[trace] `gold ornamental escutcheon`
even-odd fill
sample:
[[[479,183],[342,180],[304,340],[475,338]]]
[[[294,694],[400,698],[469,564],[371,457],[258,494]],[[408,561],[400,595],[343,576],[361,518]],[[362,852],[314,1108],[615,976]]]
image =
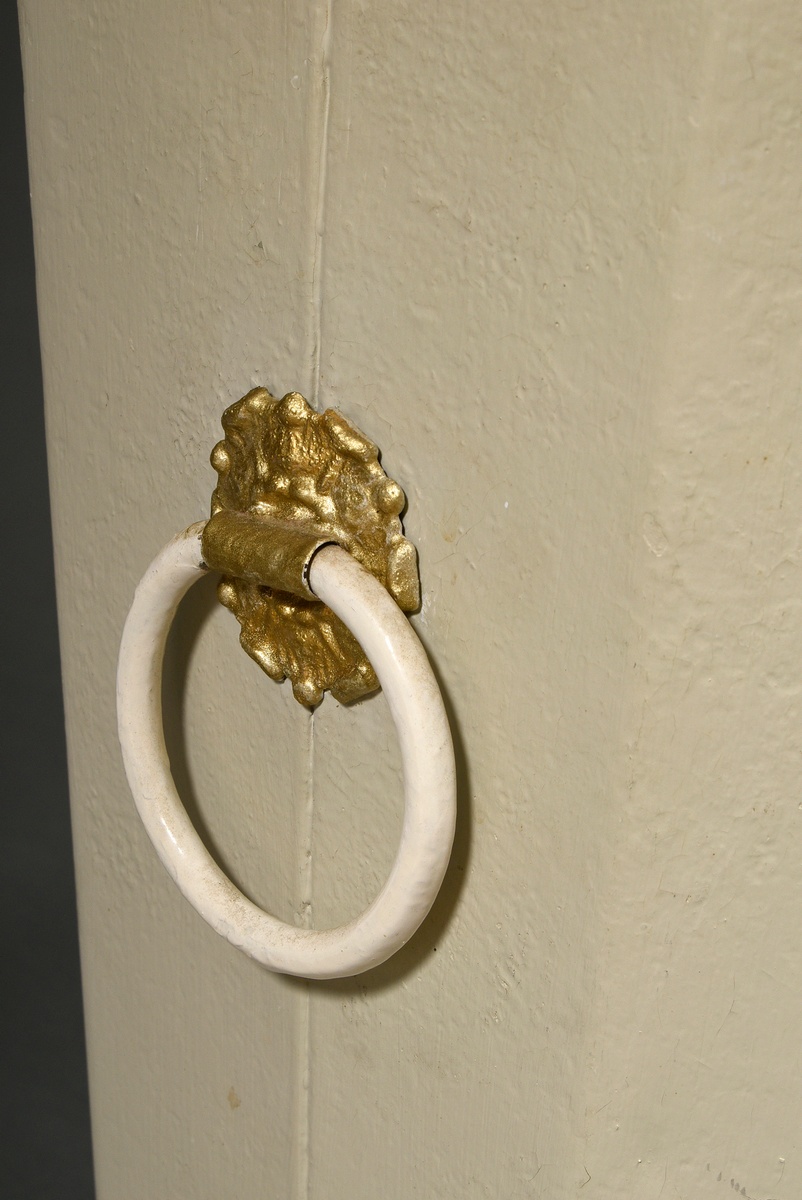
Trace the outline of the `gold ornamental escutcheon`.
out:
[[[325,544],[340,544],[385,586],[404,612],[413,612],[420,604],[416,548],[404,537],[400,518],[405,502],[404,492],[381,468],[378,448],[333,408],[318,415],[297,391],[279,400],[260,386],[226,409],[222,419],[225,438],[215,446],[210,459],[219,476],[202,542],[205,563],[223,574],[217,597],[239,620],[241,646],[277,682],[289,677],[296,700],[310,707],[321,702],[325,689],[344,704],[378,689],[378,680],[360,645],[341,621],[309,590],[308,569],[315,551]]]

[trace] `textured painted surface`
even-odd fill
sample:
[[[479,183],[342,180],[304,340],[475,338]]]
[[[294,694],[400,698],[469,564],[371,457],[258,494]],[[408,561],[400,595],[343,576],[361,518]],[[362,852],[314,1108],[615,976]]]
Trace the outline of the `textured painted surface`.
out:
[[[335,9],[325,293],[337,290],[337,302],[323,307],[322,388],[349,400],[355,421],[380,444],[411,499],[407,528],[419,547],[426,600],[418,625],[437,653],[463,742],[463,833],[446,904],[404,962],[389,964],[372,990],[359,983],[315,994],[312,1003],[311,1195],[570,1197],[586,1182],[588,1107],[603,968],[604,887],[625,793],[622,711],[632,676],[628,658],[641,541],[636,539],[652,441],[654,365],[667,303],[671,216],[685,167],[688,90],[695,85],[701,38],[688,7],[629,4],[569,9],[566,5],[481,7],[415,5],[394,21],[388,7]],[[348,716],[323,710],[316,724],[316,808],[327,840],[343,805],[341,771],[322,776],[331,759],[349,764]],[[315,912],[324,908],[338,864],[316,849]],[[627,1195],[622,1171],[607,1194]],[[370,772],[360,771],[360,791],[370,788]]]
[[[120,633],[135,584],[154,553],[179,527],[206,515],[215,476],[208,462],[224,407],[258,381],[314,393],[314,233],[307,198],[318,187],[318,18],[278,6],[34,3],[22,10],[49,438],[74,817],[99,1197],[289,1195],[297,1172],[296,1083],[303,1060],[296,994],[214,936],[176,892],[154,855],[127,794],[114,734],[114,669]],[[261,674],[237,649],[236,622],[213,602],[213,587],[191,599],[173,644],[172,743],[184,790],[227,868],[256,901],[290,921],[301,907],[301,832],[306,816],[309,723],[286,690],[268,689]]]
[[[802,813],[800,707],[802,624],[799,514],[802,509],[802,238],[800,222],[802,79],[796,66],[802,47],[802,11],[792,2],[717,6],[706,35],[703,60],[688,112],[685,179],[675,215],[668,311],[653,379],[649,482],[640,506],[641,542],[635,590],[622,751],[626,760],[600,928],[604,966],[596,991],[586,1165],[593,1177],[582,1196],[790,1198],[802,1193],[802,1038],[796,1021],[802,984],[798,915],[802,894]]]
[[[34,190],[96,1136],[101,1199],[135,1196],[492,1197],[796,1200],[802,1190],[798,924],[802,871],[798,670],[802,657],[800,390],[800,9],[789,0],[683,3],[394,5],[347,2],[286,12],[278,5],[103,5],[23,4]],[[384,449],[384,465],[410,497],[406,529],[419,548],[425,605],[414,623],[438,664],[461,749],[461,826],[444,896],[416,940],[393,961],[359,981],[313,986],[268,977],[212,936],[164,880],[132,812],[115,748],[111,699],[117,638],[134,581],[168,535],[206,511],[219,411],[256,381],[337,406]],[[360,911],[393,860],[402,806],[397,750],[383,699],[344,709],[326,701],[308,728],[285,689],[271,689],[235,647],[230,617],[198,604],[175,642],[177,670],[188,656],[184,758],[205,823],[255,900],[323,926]]]

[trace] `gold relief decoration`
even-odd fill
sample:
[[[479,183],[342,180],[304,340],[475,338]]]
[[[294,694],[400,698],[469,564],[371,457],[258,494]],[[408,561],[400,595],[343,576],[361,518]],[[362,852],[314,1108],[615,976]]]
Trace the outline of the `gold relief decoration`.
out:
[[[375,690],[379,684],[366,656],[347,628],[308,588],[308,568],[316,549],[331,542],[342,546],[385,586],[403,610],[410,613],[420,605],[416,549],[403,535],[400,516],[405,503],[404,492],[380,467],[377,448],[333,408],[318,415],[297,391],[278,399],[263,388],[256,388],[226,410],[221,420],[226,437],[214,447],[210,460],[219,477],[202,542],[205,563],[224,574],[217,591],[220,601],[235,614],[241,626],[240,644],[273,680],[291,679],[295,699],[310,707],[319,703],[326,689],[343,704]]]

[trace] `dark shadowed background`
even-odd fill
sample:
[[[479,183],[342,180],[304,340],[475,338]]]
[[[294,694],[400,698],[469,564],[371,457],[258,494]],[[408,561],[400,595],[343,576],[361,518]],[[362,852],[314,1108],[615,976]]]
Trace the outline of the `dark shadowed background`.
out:
[[[17,13],[15,3],[0,4],[0,41],[3,130],[0,200],[2,247],[0,358],[2,365],[5,518],[3,524],[4,575],[0,597],[3,795],[0,803],[2,948],[0,997],[2,1005],[2,1105],[0,1193],[11,1200],[92,1200],[93,1188],[75,904],[44,435],[44,427]]]

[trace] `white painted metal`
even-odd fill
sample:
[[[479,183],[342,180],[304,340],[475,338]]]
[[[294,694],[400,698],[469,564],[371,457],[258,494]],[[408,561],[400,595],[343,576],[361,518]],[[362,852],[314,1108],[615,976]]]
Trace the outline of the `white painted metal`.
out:
[[[237,888],[211,856],[183,807],[172,776],[162,725],[162,663],[166,642],[178,604],[189,588],[207,573],[202,560],[201,537],[205,522],[199,522],[172,539],[151,564],[139,584],[122,635],[117,680],[118,729],[127,777],[140,815],[161,860],[185,897],[216,932],[261,964],[275,971],[316,980],[354,976],[382,963],[408,941],[428,913],[440,887],[452,848],[456,813],[454,756],[447,716],[429,661],[409,622],[383,586],[344,550],[330,544],[319,551],[310,565],[310,586],[344,622],[364,648],[385,691],[398,732],[403,761],[405,816],[398,853],[386,884],[366,911],[347,924],[327,931],[295,927],[263,911]]]

